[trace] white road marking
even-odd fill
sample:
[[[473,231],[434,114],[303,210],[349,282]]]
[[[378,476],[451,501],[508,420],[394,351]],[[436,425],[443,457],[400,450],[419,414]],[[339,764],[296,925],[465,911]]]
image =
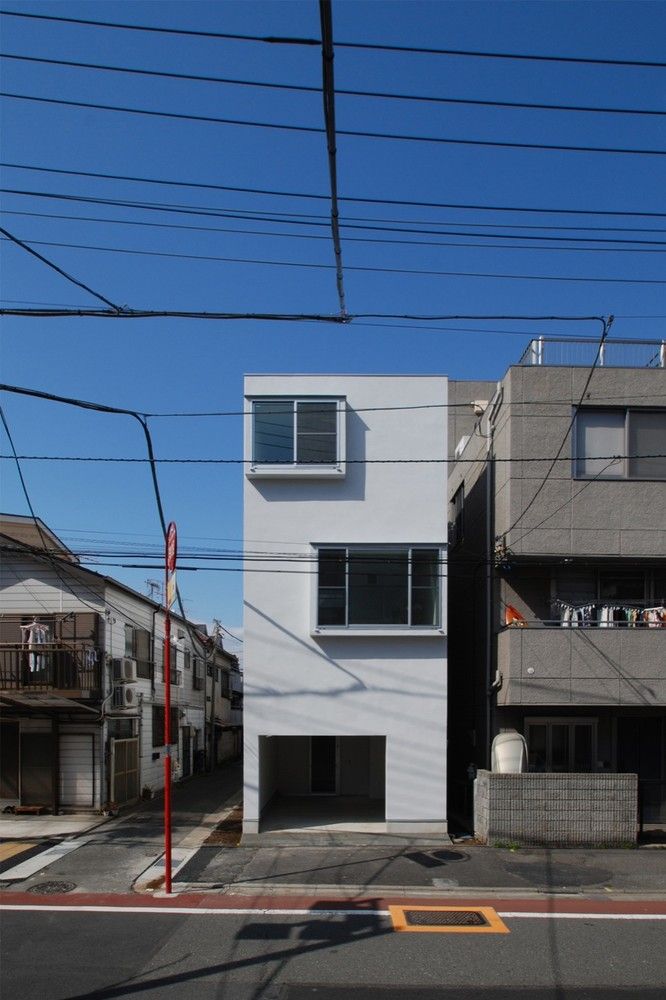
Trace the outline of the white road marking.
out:
[[[88,843],[90,838],[66,840],[54,845],[37,855],[12,867],[0,875],[0,881],[12,881],[25,879],[62,858],[69,853]]]
[[[502,912],[498,911],[498,915],[506,919],[520,918],[543,919],[573,919],[625,920],[666,920],[666,913],[657,914],[595,913],[581,913],[559,912],[560,913],[513,911]]]
[[[291,916],[308,917],[312,919],[338,917],[390,917],[388,910],[351,909],[323,909],[219,908],[143,906],[108,906],[96,905],[24,904],[0,903],[0,911],[88,912],[97,913],[182,915],[251,916]],[[506,919],[568,919],[575,920],[662,921],[666,920],[666,913],[585,913],[526,911],[497,911],[499,917]]]

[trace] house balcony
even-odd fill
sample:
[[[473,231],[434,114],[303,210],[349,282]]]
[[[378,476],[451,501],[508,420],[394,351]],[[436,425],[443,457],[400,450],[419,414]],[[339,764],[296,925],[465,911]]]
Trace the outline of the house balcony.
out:
[[[58,642],[41,644],[30,649],[24,644],[0,644],[0,693],[13,694],[44,694],[65,696],[70,699],[99,699],[101,695],[103,654],[98,648],[88,643],[75,643]]]
[[[529,621],[522,627],[508,627],[499,632],[497,638],[497,666],[503,680],[496,699],[499,706],[606,706],[657,707],[666,705],[666,627],[562,627],[559,621],[551,623]]]

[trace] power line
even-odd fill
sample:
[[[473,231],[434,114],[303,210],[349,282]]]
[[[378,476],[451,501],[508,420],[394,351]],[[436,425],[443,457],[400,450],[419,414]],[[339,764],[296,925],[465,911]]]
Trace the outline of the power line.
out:
[[[330,217],[336,273],[336,284],[340,313],[343,318],[346,314],[342,252],[340,238],[337,180],[337,160],[335,110],[334,57],[331,0],[320,0],[319,4],[322,39],[322,91],[331,198],[331,212]]]
[[[529,53],[516,53],[401,45],[367,42],[342,42],[335,43],[341,48],[434,55],[527,61],[651,68],[666,68],[666,63],[652,60],[635,60],[577,56],[569,56]],[[173,28],[122,23],[70,17],[1,10],[0,15],[115,29],[183,36],[201,37],[306,47],[319,46],[320,39],[306,37],[272,36]]]
[[[336,93],[341,96],[447,105],[493,107],[530,110],[623,115],[656,116],[666,116],[666,110],[591,106],[478,99],[465,97],[459,98],[342,88],[336,87]],[[153,70],[137,67],[131,67],[31,56],[13,53],[0,53],[0,59],[141,76],[147,77],[262,89],[316,94],[320,92],[321,88],[310,85],[253,80],[178,72],[169,70]]]
[[[450,235],[480,238],[523,238],[522,233],[504,232],[490,234],[467,231],[482,229],[505,230],[538,230],[542,232],[608,232],[666,234],[666,229],[636,226],[555,226],[542,224],[461,222],[453,220],[415,220],[351,215],[339,217],[344,228],[381,230],[390,232],[447,235],[444,225],[458,227]],[[183,212],[189,206],[164,203],[127,201],[119,199],[89,198],[64,195],[67,200],[146,210],[163,209],[166,214],[177,208],[179,214],[199,214],[244,221],[320,227],[325,224],[325,217],[314,213],[282,213],[269,210],[265,212],[219,207],[191,206],[191,213]],[[117,220],[107,216],[90,218],[85,216],[4,209],[5,214],[79,221],[122,222],[126,224],[212,231],[228,231],[253,233],[257,230],[231,230],[208,227],[181,226],[170,223],[149,223],[139,220]],[[0,192],[44,198],[59,197],[48,192],[30,192],[0,187]],[[616,242],[605,238],[584,238],[583,242]],[[620,242],[633,243],[642,241],[625,239]],[[425,226],[437,226],[436,230],[425,230]],[[544,240],[555,239],[546,235],[537,238]],[[367,227],[350,223],[369,223]],[[407,226],[420,227],[412,229]]]
[[[24,454],[17,457],[22,461],[115,464],[196,465],[247,465],[252,466],[257,463],[252,459],[220,458],[157,458],[92,456],[46,455]],[[485,460],[483,456],[472,458],[393,458],[371,459],[346,459],[345,465],[428,465],[483,464]],[[499,463],[542,463],[546,461],[571,463],[571,457],[559,454],[552,458],[548,456],[542,456],[518,458],[494,458],[493,461]],[[666,453],[635,454],[596,455],[592,456],[597,460],[647,459],[666,458]],[[291,468],[294,464],[290,462],[270,464]],[[12,459],[12,455],[0,454],[0,460]],[[309,465],[331,465],[327,462],[313,462]],[[520,520],[528,508],[520,516]]]
[[[666,218],[666,212],[623,211],[611,210],[515,206],[474,204],[450,202],[432,202],[428,201],[345,196],[340,198],[341,202],[447,209],[540,214],[553,214],[634,217],[647,217]],[[129,175],[124,175],[21,164],[0,161],[0,165],[11,169],[28,170],[35,172],[56,173],[71,176],[95,177],[101,179],[118,180],[167,186],[188,187],[209,190],[219,190],[243,193],[315,200],[328,200],[327,195],[271,189],[242,187],[199,182],[189,182],[160,178],[151,178]]]
[[[352,243],[410,246],[449,247],[459,247],[477,249],[495,249],[560,251],[566,252],[647,253],[664,253],[663,249],[649,249],[653,247],[666,247],[666,241],[583,237],[560,237],[486,233],[462,233],[442,231],[442,235],[454,235],[479,239],[501,239],[543,241],[563,243],[597,243],[630,244],[629,246],[541,246],[532,244],[470,243],[438,240],[398,239],[388,239],[376,237],[361,237],[345,235],[345,242]],[[137,220],[11,210],[4,210],[4,215],[151,228],[201,232],[216,232],[240,235],[323,241],[330,238],[319,234],[270,231],[229,227],[186,225],[174,223],[162,223]],[[402,232],[409,233],[421,231],[388,226],[349,226],[343,222],[341,227],[359,230]],[[323,225],[316,222],[308,222],[303,225]],[[422,230],[437,235],[438,231]],[[280,220],[266,220],[278,224]]]
[[[108,299],[68,273],[51,261],[36,251],[30,246],[4,228],[0,226],[0,233],[6,238],[62,276],[67,280],[90,294],[110,307],[118,313],[119,307]]]
[[[519,142],[506,140],[470,139],[383,132],[372,132],[364,130],[338,129],[336,134],[354,138],[376,139],[405,142],[429,143],[462,146],[478,146],[492,148],[528,149],[532,150],[656,156],[666,156],[666,150],[618,147],[583,146],[570,144],[558,144]],[[150,110],[116,105],[51,98],[0,91],[0,97],[21,101],[120,113],[233,126],[258,128],[309,134],[323,134],[326,130],[319,126],[310,126],[193,114]]]
[[[429,276],[434,277],[459,277],[558,282],[646,285],[664,285],[666,281],[658,279],[598,277],[574,275],[568,276],[515,274],[483,272],[445,271],[426,269],[395,268],[359,265],[346,265],[346,270],[355,272]],[[101,252],[155,257],[169,259],[181,259],[223,263],[249,264],[253,265],[326,270],[335,269],[336,265],[317,263],[310,261],[291,261],[190,254],[162,251],[152,251],[71,243],[67,242],[31,240],[33,245]],[[136,315],[136,311],[123,308],[121,312],[114,306],[119,316]],[[350,318],[345,314],[340,320],[345,322]]]

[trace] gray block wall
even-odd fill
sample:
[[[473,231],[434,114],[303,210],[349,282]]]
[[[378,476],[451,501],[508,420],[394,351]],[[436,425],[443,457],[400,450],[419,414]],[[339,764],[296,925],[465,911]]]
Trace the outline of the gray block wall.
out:
[[[474,835],[479,841],[491,845],[510,842],[525,845],[552,846],[619,846],[636,843],[637,834],[637,813],[638,783],[636,774],[569,774],[541,773],[501,774],[479,770],[474,789]]]

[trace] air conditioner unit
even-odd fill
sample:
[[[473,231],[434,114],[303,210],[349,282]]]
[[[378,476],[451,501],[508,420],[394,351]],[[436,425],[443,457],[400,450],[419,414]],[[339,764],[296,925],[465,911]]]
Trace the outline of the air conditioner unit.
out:
[[[113,709],[133,710],[138,708],[140,703],[139,694],[135,686],[129,685],[122,685],[114,688],[113,695]]]
[[[132,682],[136,682],[137,678],[137,664],[135,659],[126,657],[114,658],[112,662],[113,672],[113,679],[114,683]]]

